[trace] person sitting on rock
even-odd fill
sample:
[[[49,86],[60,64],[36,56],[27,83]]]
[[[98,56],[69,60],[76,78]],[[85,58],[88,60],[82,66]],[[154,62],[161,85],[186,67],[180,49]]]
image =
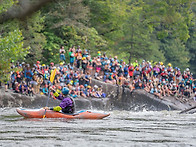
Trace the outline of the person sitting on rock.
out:
[[[94,73],[94,78],[98,80],[102,79],[102,76],[99,75],[99,70],[96,70],[95,75]]]
[[[155,95],[159,97],[160,98],[162,98],[160,92],[161,94],[161,91],[157,89],[156,85],[153,85],[150,90],[150,93]]]
[[[150,79],[149,81],[144,89],[145,91],[150,92],[151,87],[152,83],[152,81]]]
[[[185,90],[184,91],[183,95],[189,98],[190,97],[190,93],[189,86],[186,86]]]
[[[14,91],[16,93],[20,93],[20,88],[19,90],[20,84],[17,82],[15,82]]]
[[[46,83],[45,86],[42,90],[42,92],[46,95],[50,94],[49,93],[48,86]]]
[[[26,81],[23,81],[19,88],[21,94],[27,94],[27,86],[25,82]]]
[[[78,97],[77,96],[76,89],[75,87],[72,87],[72,89],[70,93],[70,96],[74,98]]]
[[[85,84],[90,85],[91,81],[90,73],[88,71],[87,74],[84,76]]]
[[[193,100],[196,102],[196,91],[194,94]]]
[[[86,96],[84,92],[84,90],[85,90],[83,85],[80,85],[80,92],[79,93],[81,97],[86,97]]]
[[[178,91],[175,83],[174,84],[170,86],[171,95],[174,96],[176,96]]]
[[[26,89],[28,89],[27,92],[29,96],[33,96],[35,93],[34,94],[34,89],[31,83],[28,88]]]

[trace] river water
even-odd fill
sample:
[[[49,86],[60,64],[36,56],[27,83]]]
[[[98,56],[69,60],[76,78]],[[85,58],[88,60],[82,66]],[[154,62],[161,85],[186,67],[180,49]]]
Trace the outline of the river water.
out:
[[[108,113],[112,114],[108,117],[101,120],[81,120],[51,119],[46,118],[44,119],[25,119],[17,114],[14,108],[0,108],[0,146],[12,146],[16,147],[27,146],[31,147],[40,146],[46,147],[55,146],[60,146],[69,147],[67,146],[80,147],[102,147],[106,146],[117,147],[140,146],[154,146],[158,147],[163,146],[175,146],[179,147],[190,146],[196,146],[196,114],[183,114],[179,115],[178,112],[174,111],[146,112],[148,111],[140,112],[118,111],[112,111]]]

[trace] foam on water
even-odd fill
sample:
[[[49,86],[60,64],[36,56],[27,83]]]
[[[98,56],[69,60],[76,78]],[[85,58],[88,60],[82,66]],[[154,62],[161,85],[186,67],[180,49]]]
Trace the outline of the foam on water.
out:
[[[185,114],[179,115],[179,111],[161,111],[157,112],[153,111],[133,112],[127,111],[114,111],[108,112],[112,115],[104,119],[100,120],[78,120],[56,119],[25,119],[17,114],[14,108],[5,108],[0,110],[0,146],[62,146],[124,146],[184,146],[195,146],[196,142],[196,130],[195,126],[196,122],[196,114]],[[92,110],[90,111],[97,112],[103,112],[105,111]]]

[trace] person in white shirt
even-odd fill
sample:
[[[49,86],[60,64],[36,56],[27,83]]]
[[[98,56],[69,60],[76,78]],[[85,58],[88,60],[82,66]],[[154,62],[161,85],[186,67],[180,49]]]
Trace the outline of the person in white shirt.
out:
[[[63,45],[59,51],[60,53],[60,60],[63,60],[65,63],[66,58],[65,60],[65,52],[66,52],[64,48],[64,47]]]

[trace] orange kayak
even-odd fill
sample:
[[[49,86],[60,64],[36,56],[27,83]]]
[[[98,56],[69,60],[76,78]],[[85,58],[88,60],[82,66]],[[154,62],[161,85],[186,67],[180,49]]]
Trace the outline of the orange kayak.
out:
[[[45,112],[45,109],[41,108],[42,109],[31,109],[17,108],[16,111],[21,115],[26,118],[43,118],[44,113],[45,113],[45,117],[50,118],[59,118],[76,119],[101,119],[106,117],[110,115],[110,114],[101,113],[93,112],[85,110],[83,110],[73,114],[67,114],[59,112],[57,112],[50,110],[46,110],[46,114]]]

